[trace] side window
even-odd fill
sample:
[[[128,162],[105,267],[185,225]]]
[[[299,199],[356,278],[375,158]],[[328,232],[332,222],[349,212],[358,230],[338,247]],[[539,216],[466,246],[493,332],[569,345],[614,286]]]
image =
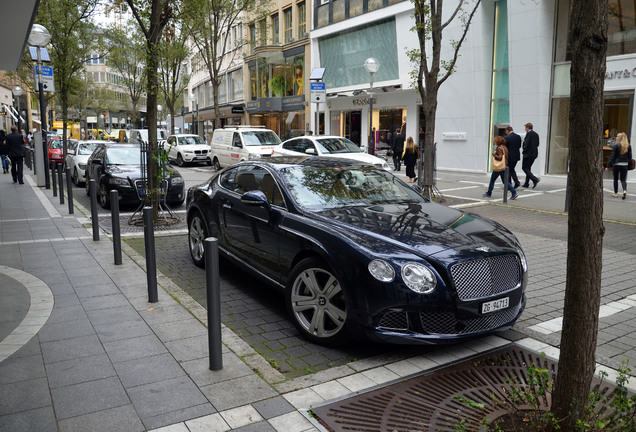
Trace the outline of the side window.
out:
[[[235,132],[233,135],[232,146],[235,147],[241,148],[243,147],[242,145],[241,138],[239,134]]]
[[[229,169],[221,176],[220,181],[220,185],[225,188],[231,191],[236,191],[238,187],[235,182],[235,180],[237,175],[238,169]]]
[[[172,146],[173,145],[174,145],[175,140],[175,136],[174,138],[173,136],[169,138],[167,142],[168,142],[168,144]]]
[[[299,140],[296,139],[285,142],[283,145],[283,149],[293,151],[299,151],[298,148],[298,144]]]
[[[309,149],[313,149],[314,151],[313,155],[314,154],[318,154],[314,144],[311,140],[306,139],[302,139],[301,148],[300,152],[305,153]]]

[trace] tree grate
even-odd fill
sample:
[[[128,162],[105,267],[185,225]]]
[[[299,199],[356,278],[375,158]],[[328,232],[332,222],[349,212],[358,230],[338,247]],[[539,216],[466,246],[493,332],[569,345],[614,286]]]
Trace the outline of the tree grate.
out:
[[[523,387],[527,386],[527,367],[531,365],[547,370],[552,381],[556,378],[557,362],[517,346],[509,346],[502,349],[483,355],[372,391],[318,407],[312,410],[322,425],[332,432],[356,431],[361,432],[436,432],[455,431],[462,420],[466,431],[486,431],[481,420],[499,418],[507,412],[493,401],[493,394],[499,401],[507,401],[513,383]],[[609,398],[613,397],[614,385],[593,378],[593,387]],[[455,398],[460,397],[484,404],[484,408],[474,408]],[[549,410],[551,400],[549,396],[540,402],[541,410]],[[521,406],[521,410],[530,408]]]

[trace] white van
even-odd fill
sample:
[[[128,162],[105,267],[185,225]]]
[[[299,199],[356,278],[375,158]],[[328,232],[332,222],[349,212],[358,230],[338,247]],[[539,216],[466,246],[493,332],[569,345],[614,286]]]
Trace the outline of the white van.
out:
[[[282,142],[274,131],[262,127],[246,126],[228,126],[221,129],[215,129],[210,145],[212,153],[212,164],[216,170],[244,160],[248,160],[271,156],[274,147]]]

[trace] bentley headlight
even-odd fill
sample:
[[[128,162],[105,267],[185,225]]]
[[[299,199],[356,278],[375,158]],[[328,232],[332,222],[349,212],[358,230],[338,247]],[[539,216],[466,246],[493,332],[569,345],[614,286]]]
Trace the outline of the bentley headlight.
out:
[[[436,277],[427,267],[421,264],[411,262],[406,264],[402,268],[402,277],[406,285],[412,290],[417,293],[430,293],[436,286]]]
[[[518,247],[517,251],[519,255],[519,259],[520,258],[523,271],[523,272],[527,272],[528,270],[527,260],[525,255],[523,251],[519,248]]]
[[[374,259],[369,263],[368,268],[371,275],[378,280],[382,282],[390,282],[394,280],[395,276],[395,271],[392,265],[387,262],[383,260],[378,259]]]
[[[183,184],[184,182],[182,177],[172,177],[171,179],[171,183],[172,185],[176,185]]]

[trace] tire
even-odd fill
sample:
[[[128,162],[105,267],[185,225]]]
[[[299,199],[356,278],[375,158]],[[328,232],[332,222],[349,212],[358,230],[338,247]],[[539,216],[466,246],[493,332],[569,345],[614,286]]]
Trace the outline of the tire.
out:
[[[322,345],[331,346],[343,345],[350,337],[347,327],[347,309],[343,284],[339,281],[328,266],[316,258],[306,258],[297,264],[291,272],[286,291],[286,297],[287,307],[295,326],[304,337],[312,342]]]
[[[181,154],[179,153],[177,156],[177,164],[179,167],[183,167],[185,164],[185,163]]]
[[[110,207],[110,203],[108,193],[104,184],[101,184],[99,188],[98,194],[98,198],[103,209],[109,209]]]
[[[214,157],[212,164],[215,171],[219,171],[221,168],[220,163],[218,159],[219,158]]]
[[[73,183],[77,186],[80,186],[80,183],[78,174],[77,167],[74,167],[73,171],[72,176]]]
[[[212,166],[212,162],[208,157],[207,161],[207,165],[209,166]]]
[[[204,241],[208,236],[208,230],[204,220],[199,212],[195,211],[188,224],[188,244],[191,258],[195,265],[201,268],[205,268]]]

